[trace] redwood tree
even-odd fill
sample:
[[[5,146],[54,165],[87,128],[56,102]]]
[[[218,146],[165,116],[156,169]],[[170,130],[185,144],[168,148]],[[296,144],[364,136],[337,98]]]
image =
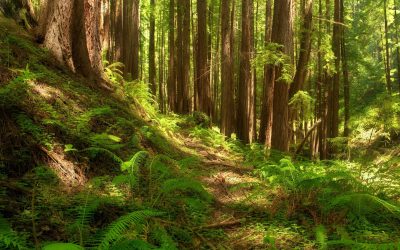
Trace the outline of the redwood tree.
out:
[[[73,71],[93,79],[103,79],[103,70],[101,58],[100,23],[100,13],[101,2],[93,0],[56,0],[54,1],[47,1],[44,7],[38,35],[43,38],[44,45],[55,57],[59,63],[68,67]]]
[[[275,76],[273,100],[273,120],[272,125],[271,148],[285,152],[289,150],[289,142],[288,133],[289,129],[288,114],[288,107],[289,83],[282,78],[283,71],[283,65],[281,64],[275,67]],[[282,51],[288,58],[292,58],[293,54],[293,0],[275,0],[274,7],[273,26],[272,31],[271,42],[282,45]],[[290,61],[285,63],[291,63]]]
[[[238,95],[237,131],[238,138],[247,143],[253,142],[255,117],[254,110],[254,81],[251,66],[251,61],[253,53],[253,0],[242,0],[242,27],[241,40],[240,63]]]

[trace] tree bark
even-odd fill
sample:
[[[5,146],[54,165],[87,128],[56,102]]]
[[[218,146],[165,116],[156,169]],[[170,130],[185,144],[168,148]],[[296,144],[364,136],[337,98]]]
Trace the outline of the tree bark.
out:
[[[276,150],[287,152],[289,149],[289,137],[288,139],[289,123],[288,118],[289,84],[281,79],[282,73],[282,65],[280,65],[275,67],[275,77],[273,105],[273,117],[271,143],[271,147]],[[276,0],[274,6],[274,12],[272,33],[271,42],[279,44],[283,45],[282,52],[290,58],[293,59],[293,0]]]
[[[345,34],[345,28],[343,28],[342,36],[341,41],[341,49],[342,63],[343,81],[344,103],[344,137],[348,137],[350,134],[349,122],[350,118],[350,86],[349,75],[347,58]],[[345,12],[344,11],[344,1],[342,0],[341,3],[341,23],[345,23],[344,16]]]
[[[264,68],[263,98],[262,103],[260,124],[259,139],[260,142],[265,144],[267,148],[271,147],[272,126],[273,110],[273,97],[274,83],[275,73],[272,65],[265,65]],[[265,44],[271,43],[272,19],[273,15],[272,10],[272,0],[266,0],[266,11],[265,34]]]
[[[196,55],[197,59],[196,66],[197,73],[196,76],[197,85],[198,106],[198,110],[204,113],[210,117],[212,113],[211,98],[210,77],[210,68],[208,62],[208,43],[207,20],[207,1],[197,1],[197,12],[198,16],[197,35],[197,46]]]
[[[234,105],[234,93],[233,64],[233,39],[231,17],[232,4],[232,0],[222,0],[221,5],[221,33],[222,37],[221,42],[221,108],[221,132],[227,136],[230,137],[234,130],[234,109],[232,108]]]
[[[255,116],[254,111],[254,81],[251,66],[251,61],[253,54],[253,16],[253,0],[242,0],[242,38],[241,42],[240,65],[239,79],[238,98],[238,114],[237,119],[238,138],[247,143],[253,142]]]
[[[72,71],[83,75],[93,80],[103,80],[103,70],[101,58],[100,23],[100,2],[92,0],[73,0],[65,1],[59,0],[48,2],[44,8],[46,12],[41,22],[41,26],[39,29],[43,32],[43,41],[44,45],[55,57],[60,64],[68,67]]]
[[[168,103],[170,111],[176,111],[176,72],[175,39],[175,0],[170,0],[169,3],[169,38],[169,54],[168,77],[167,90],[168,94]]]
[[[155,52],[155,12],[154,14],[155,8],[155,0],[150,0],[150,24],[149,45],[149,75],[149,81],[151,89],[153,95],[156,96],[157,92],[156,77],[156,73]]]

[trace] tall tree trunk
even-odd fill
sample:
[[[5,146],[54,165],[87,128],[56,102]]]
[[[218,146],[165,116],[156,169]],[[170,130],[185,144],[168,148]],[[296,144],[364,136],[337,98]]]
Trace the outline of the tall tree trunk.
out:
[[[168,37],[169,47],[169,52],[168,75],[168,81],[167,85],[168,99],[168,103],[170,111],[176,111],[176,78],[177,76],[176,71],[176,67],[175,42],[175,0],[169,0],[169,33]]]
[[[399,45],[400,40],[399,39],[399,30],[398,23],[397,4],[396,0],[394,0],[394,11],[395,15],[394,20],[395,32],[396,40],[396,44]],[[397,46],[396,47],[396,52],[397,70],[397,76],[398,90],[400,94],[400,50],[399,46]]]
[[[312,29],[313,7],[313,0],[306,0],[303,11],[303,21],[301,29],[301,33],[300,37],[301,37],[300,45],[299,58],[297,63],[296,72],[293,83],[290,85],[289,98],[290,99],[300,90],[303,88],[307,77],[308,64],[310,56],[311,51],[312,37]]]
[[[207,20],[207,1],[197,1],[197,12],[198,16],[197,35],[197,49],[196,51],[197,61],[196,65],[197,69],[196,80],[197,80],[198,104],[199,102],[198,110],[204,113],[210,117],[212,112],[211,99],[210,76],[208,61],[208,43]]]
[[[164,82],[164,78],[165,64],[164,66],[165,60],[165,36],[164,27],[165,26],[161,25],[160,42],[160,49],[159,54],[160,52],[159,59],[159,98],[160,112],[164,114],[166,109],[165,107],[165,103]],[[163,23],[164,19],[164,13],[160,12],[160,22]]]
[[[233,35],[232,26],[231,20],[232,0],[222,0],[221,5],[221,33],[222,37],[221,42],[221,85],[222,83],[221,92],[221,132],[229,137],[234,131],[234,109],[232,108],[234,105],[234,92],[233,63],[233,46],[232,39]]]
[[[274,149],[285,152],[289,151],[289,142],[288,133],[289,129],[288,112],[288,106],[289,84],[282,79],[282,65],[280,65],[275,67],[275,81],[273,103],[273,121],[272,126],[271,147]],[[293,57],[293,0],[275,0],[274,7],[274,12],[272,33],[271,40],[274,43],[283,45],[282,52],[292,59]]]
[[[123,53],[122,56],[122,62],[125,66],[124,71],[125,76],[130,76],[132,80],[139,79],[139,51],[140,47],[139,40],[139,24],[140,20],[139,5],[139,0],[124,0],[123,3],[123,44],[122,49]]]
[[[149,81],[152,93],[155,97],[157,92],[156,77],[155,53],[155,4],[155,0],[150,0],[150,24],[149,45],[149,56]]]
[[[387,90],[390,95],[392,91],[391,82],[390,70],[391,70],[389,47],[388,21],[387,10],[387,0],[384,0],[384,15],[385,31],[384,29],[385,35],[385,53],[386,51],[385,62],[386,66],[385,71],[386,80]]]
[[[341,55],[340,57],[341,33],[342,35],[340,23],[341,19],[341,7],[340,0],[334,0],[334,16],[333,35],[332,39],[333,39],[332,47],[335,58],[335,72],[333,76],[333,79],[331,87],[329,91],[329,100],[331,103],[328,113],[329,117],[330,115],[331,129],[328,133],[329,133],[329,138],[333,138],[338,137],[339,133],[339,100],[340,78],[340,63]]]
[[[239,79],[238,98],[238,113],[237,120],[238,138],[247,143],[253,142],[253,137],[254,133],[253,129],[255,120],[254,107],[254,81],[251,66],[251,61],[253,53],[253,26],[252,22],[253,18],[253,0],[242,0],[242,37],[241,42],[240,65]]]
[[[189,92],[190,70],[190,1],[184,0],[178,0],[178,19],[177,17],[178,27],[177,46],[178,52],[177,56],[178,62],[177,93],[177,112],[183,114],[189,113]]]
[[[74,72],[79,73],[94,80],[103,80],[103,70],[101,58],[100,23],[100,2],[92,0],[73,0],[65,1],[60,0],[48,2],[46,18],[41,25],[46,28],[39,29],[45,31],[44,38],[44,46],[51,51],[60,64],[67,66]]]
[[[264,65],[264,75],[263,94],[260,123],[259,140],[261,143],[265,143],[266,147],[270,149],[271,143],[272,129],[273,107],[273,103],[274,77],[275,72],[272,65]],[[272,10],[272,0],[266,0],[266,11],[265,34],[265,44],[271,43],[272,19],[273,15]]]
[[[343,81],[344,103],[344,137],[348,137],[350,134],[349,122],[350,118],[350,88],[349,75],[347,58],[345,34],[345,28],[343,28],[341,42],[341,51],[342,61]],[[345,23],[344,16],[345,12],[344,11],[344,0],[342,0],[341,3],[341,23]]]

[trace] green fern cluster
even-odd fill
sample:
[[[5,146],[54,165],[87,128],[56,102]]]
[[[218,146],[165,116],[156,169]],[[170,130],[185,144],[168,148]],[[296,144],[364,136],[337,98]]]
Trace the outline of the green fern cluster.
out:
[[[256,173],[271,186],[277,189],[277,195],[272,202],[273,206],[272,211],[279,211],[279,209],[286,209],[287,215],[293,218],[299,218],[300,215],[307,215],[317,224],[321,223],[327,225],[332,223],[350,226],[357,221],[365,221],[361,223],[372,221],[376,224],[386,220],[392,221],[392,223],[398,222],[400,218],[400,206],[392,201],[382,199],[363,183],[347,168],[345,163],[337,162],[316,163],[310,162],[293,162],[288,158],[283,158],[278,163],[274,162],[264,162],[258,166]],[[323,242],[324,237],[321,230],[317,228],[317,238],[318,242]],[[351,222],[351,218],[356,218],[356,221]],[[322,246],[326,243],[320,243]]]
[[[28,249],[28,245],[25,238],[20,235],[12,229],[8,221],[0,214],[0,248],[5,249],[9,249],[13,250],[14,249],[23,250]]]

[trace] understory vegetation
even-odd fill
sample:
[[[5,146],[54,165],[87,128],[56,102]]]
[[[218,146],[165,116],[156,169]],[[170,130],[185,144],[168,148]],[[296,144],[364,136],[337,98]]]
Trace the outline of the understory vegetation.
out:
[[[300,156],[271,151],[256,143],[245,145],[234,137],[226,138],[217,127],[213,127],[209,117],[199,112],[188,115],[171,115],[159,114],[154,96],[150,95],[148,84],[137,81],[124,81],[119,65],[103,61],[108,76],[115,90],[111,93],[91,87],[85,78],[71,74],[62,67],[57,67],[49,53],[36,45],[32,38],[8,19],[0,17],[0,249],[76,250],[81,249],[350,249],[400,249],[400,136],[400,100],[398,95],[378,97],[367,101],[351,120],[353,135],[350,139],[338,138],[330,142],[337,148],[335,160],[310,161]]]

